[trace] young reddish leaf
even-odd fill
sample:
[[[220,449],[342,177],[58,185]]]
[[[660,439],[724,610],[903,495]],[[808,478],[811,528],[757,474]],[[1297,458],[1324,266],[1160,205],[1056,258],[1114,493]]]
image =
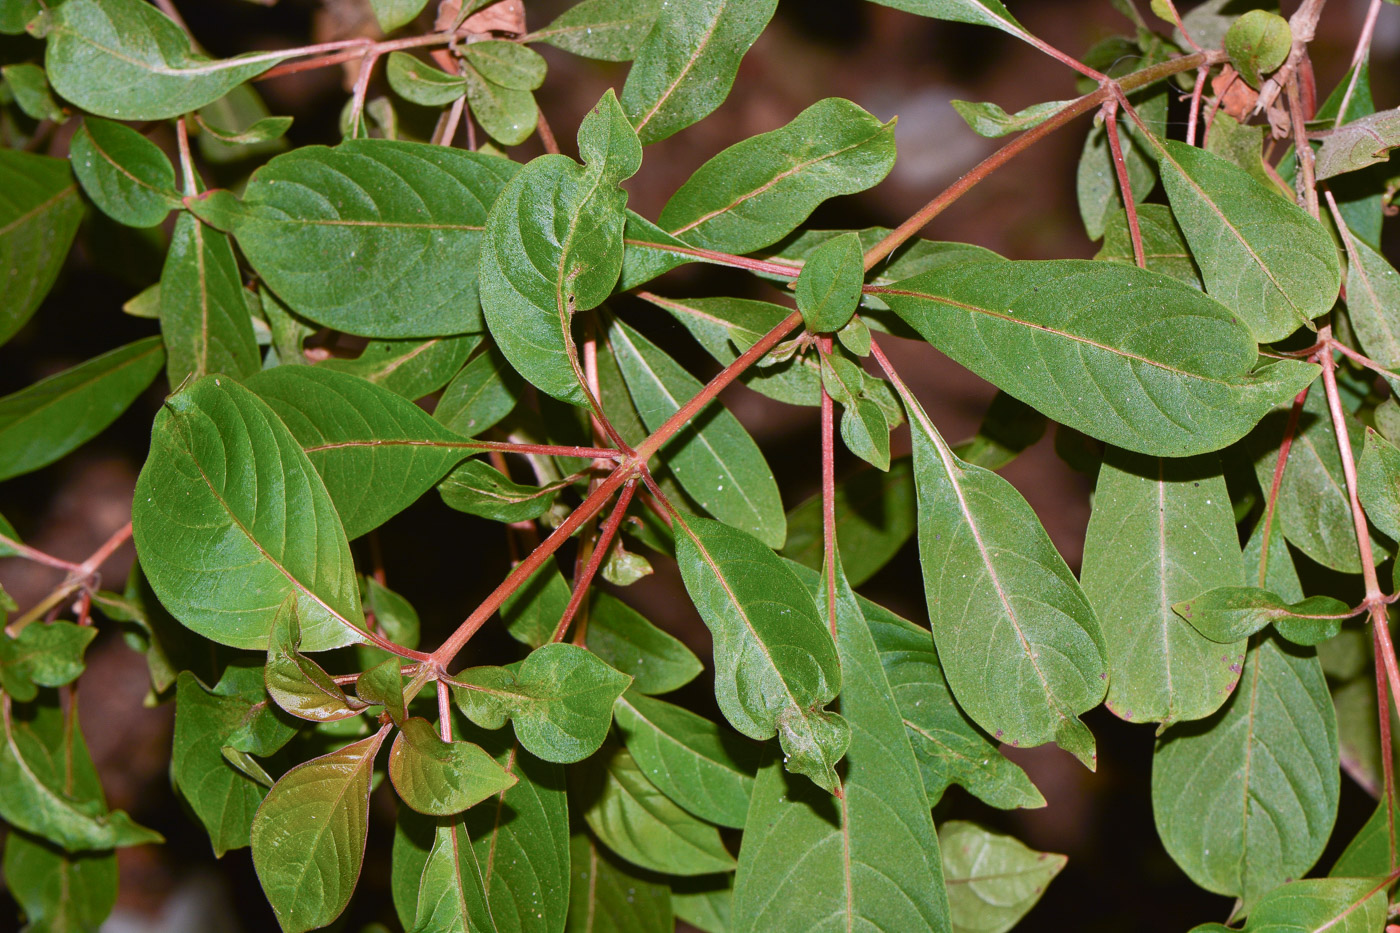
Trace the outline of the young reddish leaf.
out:
[[[207,377],[170,397],[156,419],[151,452],[137,482],[133,515],[134,536],[143,568],[162,603],[183,625],[219,643],[254,650],[266,649],[273,621],[288,594],[294,594],[305,650],[325,650],[359,641],[363,618],[349,547],[334,506],[318,474],[292,435],[267,405],[229,378]],[[202,556],[192,565],[191,554]]]
[[[628,750],[647,779],[675,803],[704,820],[737,829],[744,829],[760,747],[727,736],[712,722],[685,709],[641,694],[633,689],[617,700],[613,714]]]
[[[381,139],[350,140],[335,147],[306,146],[276,157],[252,175],[244,194],[245,211],[235,218],[232,231],[253,269],[292,310],[312,320],[349,333],[382,338],[432,337],[482,331],[477,292],[477,253],[490,206],[518,166],[505,159],[448,147]]]
[[[734,870],[735,861],[723,844],[718,829],[681,809],[652,784],[630,754],[622,749],[612,749],[573,774],[579,798],[591,802],[582,814],[589,827],[611,851],[635,865],[660,873],[689,876]]]
[[[1080,577],[1084,590],[1099,620],[1107,651],[1109,683],[1106,705],[1116,716],[1131,722],[1171,722],[1204,718],[1220,707],[1238,679],[1248,632],[1212,640],[1212,633],[1185,623],[1173,609],[1175,603],[1215,587],[1237,586],[1243,582],[1241,551],[1229,494],[1218,458],[1210,455],[1178,460],[1151,458],[1109,447],[1099,471]]]
[[[586,833],[578,833],[570,839],[571,878],[567,929],[603,933],[672,933],[675,927],[670,891],[666,885],[634,871],[626,864],[613,858]]]
[[[14,271],[0,278],[0,344],[8,340],[28,321],[52,286],[67,255],[85,209],[67,161],[5,148],[0,149],[0,189],[6,193],[0,208],[0,267]]]
[[[1036,903],[1050,883],[1066,865],[1067,856],[1031,850],[1014,837],[990,832],[971,822],[951,821],[941,826],[938,833],[948,891],[951,920],[954,930],[1007,930],[1015,926]]]
[[[176,117],[217,100],[236,87],[289,56],[276,52],[251,53],[224,60],[213,60],[192,51],[189,34],[154,7],[140,0],[75,0],[50,9],[45,68],[56,91],[85,110],[113,119],[140,121]]]
[[[610,90],[580,125],[578,141],[584,167],[559,154],[536,158],[506,186],[490,212],[482,255],[482,302],[487,324],[502,353],[526,379],[555,398],[583,405],[582,375],[571,332],[573,315],[595,308],[612,293],[622,267],[621,249],[627,193],[618,185],[637,172],[641,163],[641,147]]]
[[[767,739],[778,733],[789,771],[806,775],[827,791],[834,792],[840,783],[834,768],[850,742],[850,728],[842,717],[823,708],[841,691],[841,669],[834,643],[807,590],[784,563],[762,542],[738,529],[705,519],[676,520],[676,557],[687,591],[714,638],[715,694],[720,709],[735,728],[754,739]]]
[[[835,603],[829,602],[827,578],[823,576],[820,601],[825,618],[834,616],[844,681],[839,703],[843,715],[853,723],[851,743],[843,771],[842,797],[829,798],[785,774],[774,760],[760,770],[749,809],[734,894],[734,933],[802,933],[819,928],[915,931],[952,929],[939,845],[919,769],[872,634],[838,563],[831,571],[835,573]]]
[[[480,746],[465,741],[445,742],[426,719],[412,717],[403,721],[400,733],[390,750],[389,773],[395,789],[404,803],[421,813],[436,816],[452,816],[504,791],[516,783],[516,777],[504,769]]]
[[[295,597],[289,595],[274,619],[268,641],[268,656],[264,674],[267,692],[279,707],[296,717],[315,722],[332,722],[358,715],[368,704],[347,695],[317,663],[300,653],[301,635]]]
[[[523,747],[545,760],[563,763],[579,761],[596,751],[603,741],[611,724],[613,703],[630,684],[631,678],[614,670],[591,653],[574,645],[553,642],[535,650],[521,663],[507,667],[469,668],[459,674],[452,695],[468,719],[487,729],[500,729],[510,720]]]
[[[919,513],[919,551],[934,639],[954,696],[977,724],[1010,745],[1033,745],[1054,741],[1092,769],[1096,760],[1093,736],[1077,716],[1099,704],[1106,688],[1103,636],[1093,609],[1031,508],[1010,483],[993,473],[958,460],[904,383],[895,383],[910,415]]]
[[[254,818],[251,836],[253,863],[264,892],[284,933],[300,933],[328,925],[343,912],[357,883],[363,861],[368,827],[369,796],[374,759],[390,727],[386,726],[372,736],[292,768],[271,788]]]
[[[86,119],[70,143],[70,162],[85,192],[104,213],[121,223],[138,228],[158,225],[181,201],[176,189],[175,170],[168,157],[150,140],[126,125],[91,117]]]
[[[645,145],[661,140],[704,118],[716,109],[729,94],[742,57],[755,42],[775,12],[777,0],[690,0],[684,3],[662,3],[656,21],[637,53],[621,95],[621,105]]]

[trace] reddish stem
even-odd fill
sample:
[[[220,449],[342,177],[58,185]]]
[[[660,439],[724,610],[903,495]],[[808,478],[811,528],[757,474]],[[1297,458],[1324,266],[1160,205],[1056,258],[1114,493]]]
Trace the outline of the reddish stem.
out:
[[[1383,771],[1383,792],[1386,803],[1387,819],[1388,864],[1393,869],[1396,865],[1396,847],[1395,814],[1396,806],[1394,764],[1392,749],[1391,696],[1385,663],[1377,663],[1375,669],[1381,756]],[[1386,628],[1385,609],[1379,608],[1380,621],[1373,620],[1373,651],[1377,660],[1382,659],[1387,650],[1380,635],[1381,630]]]
[[[1126,214],[1135,260],[1139,268],[1146,268],[1145,256],[1136,205],[1118,131],[1117,114],[1119,102],[1115,98],[1104,105],[1105,121],[1105,128]]]
[[[792,278],[796,278],[801,273],[801,266],[780,262],[750,258],[696,247],[651,242],[643,240],[625,239],[624,245],[642,247],[690,256],[700,260],[760,273]]]
[[[340,64],[370,52],[377,56],[388,52],[449,43],[454,37],[454,33],[436,33],[425,35],[377,42],[364,38],[340,40],[292,49],[266,53],[262,58],[275,58],[317,56],[306,60],[278,65],[261,74],[255,80],[259,81],[297,72]]]
[[[538,113],[537,128],[543,147],[548,154],[560,154],[560,150],[555,136],[542,110]]]
[[[472,441],[460,445],[469,448],[527,455],[559,456],[592,459],[615,460],[622,456],[621,452],[615,448],[593,447],[583,447],[491,441]]]
[[[440,721],[440,736],[444,742],[451,742],[453,738],[451,715],[450,688],[448,684],[439,681],[436,685],[437,698]]]
[[[1282,439],[1265,508],[1259,576],[1259,586],[1266,587],[1266,581],[1273,521],[1276,510],[1281,483],[1302,410],[1311,387],[1311,383],[1300,391],[1294,400]]]
[[[582,606],[591,585],[624,518],[636,490],[636,480],[634,476],[624,487],[610,514],[602,526],[598,539],[581,573],[576,575],[570,600],[550,640],[556,642],[562,641],[572,621]]]
[[[1204,89],[1209,72],[1209,68],[1199,68],[1193,90],[1190,97],[1187,132],[1185,141],[1189,145],[1194,146]]]
[[[838,553],[835,514],[835,478],[834,409],[833,400],[823,383],[821,394],[821,446],[822,470],[823,548],[824,555],[823,568],[827,593],[828,623],[833,640],[837,637],[836,586],[836,562]],[[818,348],[823,356],[829,356],[832,349],[832,337],[822,335],[818,340]]]

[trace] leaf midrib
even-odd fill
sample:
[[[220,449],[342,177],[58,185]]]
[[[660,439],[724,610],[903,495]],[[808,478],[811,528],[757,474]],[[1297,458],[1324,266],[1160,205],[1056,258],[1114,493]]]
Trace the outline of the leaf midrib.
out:
[[[634,127],[639,136],[643,129],[667,102],[706,51],[724,15],[729,0],[722,0],[714,13],[711,23],[703,35],[695,51],[686,62],[674,80],[663,92],[652,107]]]

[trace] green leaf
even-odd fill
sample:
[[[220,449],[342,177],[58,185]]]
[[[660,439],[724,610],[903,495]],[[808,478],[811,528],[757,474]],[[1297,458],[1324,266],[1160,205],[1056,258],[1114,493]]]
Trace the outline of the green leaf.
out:
[[[1044,436],[1047,423],[1046,418],[1034,409],[1010,395],[999,391],[989,405],[976,435],[953,446],[953,452],[967,463],[993,470],[1001,469]]]
[[[1348,172],[1356,171],[1388,160],[1390,150],[1400,146],[1400,108],[1367,115],[1351,120],[1324,137],[1316,156],[1316,176],[1319,181]]]
[[[1168,853],[1196,884],[1214,892],[1243,898],[1243,911],[1251,911],[1260,897],[1288,879],[1302,876],[1322,853],[1335,819],[1339,790],[1337,730],[1332,701],[1314,651],[1288,645],[1276,638],[1256,636],[1251,642],[1239,687],[1211,719],[1172,726],[1159,741],[1154,757],[1152,780],[1153,811],[1159,835]]]
[[[534,486],[517,484],[492,467],[479,460],[470,460],[454,470],[437,486],[445,504],[456,510],[505,523],[537,519],[553,506],[559,492],[573,484],[574,480],[568,479],[542,486]]]
[[[416,919],[423,871],[434,843],[439,821],[419,814],[406,806],[398,806],[396,816],[394,837],[392,845],[389,883],[393,904],[400,923],[405,930],[411,930]]]
[[[390,752],[389,773],[395,789],[405,804],[420,812],[435,816],[452,816],[502,792],[516,783],[516,777],[503,768],[480,746],[464,741],[445,742],[428,721],[417,716],[404,721]]]
[[[523,381],[494,347],[490,347],[471,360],[452,380],[444,390],[433,417],[450,430],[467,437],[478,437],[512,411],[524,387]]]
[[[838,331],[849,322],[860,302],[864,279],[863,254],[860,238],[854,233],[846,233],[827,241],[815,250],[805,264],[794,285],[797,304],[802,311],[807,329],[815,334]]]
[[[835,502],[837,542],[844,555],[848,553],[846,572],[853,586],[864,583],[889,562],[912,536],[916,528],[915,490],[911,460],[905,457],[893,460],[887,473],[871,470],[861,470],[836,486]],[[822,499],[818,492],[788,512],[789,535],[781,555],[814,570],[820,568],[823,558]]]
[[[1343,619],[1353,614],[1346,604],[1327,596],[1316,596],[1291,604],[1270,591],[1255,587],[1221,585],[1174,605],[1174,610],[1204,636],[1217,643],[1233,643],[1250,636],[1272,623],[1283,637],[1297,644],[1313,645],[1333,637],[1340,631]]]
[[[1253,177],[1272,188],[1275,184],[1264,164],[1262,156],[1264,137],[1268,127],[1242,124],[1227,113],[1218,112],[1212,122],[1210,134],[1205,145],[1206,150],[1222,157],[1245,170]]]
[[[261,365],[249,308],[249,294],[244,289],[228,236],[210,229],[186,212],[178,216],[161,277],[160,322],[167,353],[167,377],[171,387],[179,387],[188,378],[198,378],[216,372],[241,378],[257,372]]]
[[[474,452],[463,438],[446,429],[416,405],[388,389],[358,377],[316,367],[280,366],[257,374],[245,382],[281,419],[322,479],[347,534],[351,539],[368,532],[410,505],[441,480],[454,465]]]
[[[403,663],[402,657],[390,656],[359,674],[355,682],[356,696],[365,703],[374,706],[381,706],[394,724],[403,728],[407,713],[404,691],[404,681],[401,668]]]
[[[994,138],[1031,129],[1072,102],[1062,100],[1048,101],[1032,105],[1010,115],[999,105],[989,102],[973,102],[958,100],[949,100],[950,104],[974,132],[983,137]]]
[[[275,616],[287,595],[296,595],[304,648],[315,652],[359,641],[363,617],[351,555],[334,506],[315,469],[290,432],[265,403],[230,379],[210,376],[169,397],[155,420],[151,453],[137,481],[133,511],[133,531],[140,561],[158,598],[184,626],[220,644],[255,650],[265,649]]]
[[[1329,873],[1329,877],[1353,878],[1377,876],[1389,871],[1392,844],[1391,837],[1392,829],[1388,802],[1383,799],[1363,826],[1346,846]]]
[[[1361,573],[1361,562],[1339,453],[1324,393],[1314,390],[1305,403],[1280,486],[1273,532],[1282,534],[1312,560],[1344,573]],[[1254,469],[1262,490],[1271,490],[1278,450],[1288,413],[1281,409],[1265,420],[1251,437],[1256,454]],[[1362,460],[1365,429],[1358,419],[1348,414],[1346,419],[1354,460]],[[1373,528],[1372,546],[1374,559],[1378,563],[1391,553],[1391,546],[1377,538]],[[1383,515],[1377,527],[1385,531]],[[1290,595],[1269,587],[1288,599]]]
[[[733,876],[727,874],[701,878],[686,879],[676,878],[668,879],[671,890],[671,904],[676,919],[687,923],[705,933],[730,933],[732,926]]]
[[[659,141],[706,117],[727,98],[742,58],[760,35],[775,12],[777,0],[691,0],[685,3],[662,3],[656,22],[637,51],[621,95],[621,104],[643,144]]]
[[[735,886],[733,910],[735,933],[796,933],[825,928],[901,931],[948,930],[950,918],[938,842],[919,770],[869,628],[838,564],[835,568],[835,603],[822,606],[835,620],[844,683],[840,698],[841,712],[854,724],[840,799],[818,795],[811,786],[788,777],[773,760],[760,770],[753,792]]]
[[[1100,622],[1108,658],[1109,683],[1106,707],[1125,721],[1169,723],[1206,717],[1222,705],[1238,678],[1248,633],[1212,640],[1174,613],[1172,605],[1209,589],[1242,584],[1242,557],[1230,498],[1218,458],[1209,455],[1182,461],[1150,458],[1109,447],[1097,479],[1080,580]]]
[[[690,245],[737,254],[748,253],[779,241],[804,221],[819,204],[832,197],[860,192],[879,183],[889,172],[895,160],[894,120],[885,124],[855,104],[837,97],[815,102],[785,126],[732,145],[702,165],[668,201],[657,220],[661,228]],[[685,10],[710,4],[713,0],[682,5]]]
[[[723,844],[717,828],[687,813],[664,795],[647,777],[628,751],[614,748],[573,776],[579,799],[588,801],[582,815],[595,834],[614,853],[639,867],[668,874],[689,876],[734,870],[735,861]]]
[[[631,678],[618,672],[586,650],[570,644],[554,643],[535,649],[519,666],[470,668],[459,674],[452,693],[466,717],[484,728],[499,729],[510,719],[520,742],[529,752],[549,761],[568,763],[582,760],[600,747],[611,723],[613,703],[631,682]]]
[[[332,358],[316,364],[322,368],[355,375],[388,389],[410,400],[419,399],[442,388],[459,372],[474,348],[483,340],[478,334],[423,340],[371,340],[355,359]]]
[[[708,410],[675,436],[663,449],[668,467],[682,487],[704,509],[718,519],[754,535],[771,547],[782,547],[786,537],[786,522],[777,485],[762,452],[737,420],[721,403],[713,403]],[[664,352],[623,322],[614,318],[607,336],[636,408],[648,430],[656,431],[704,386]]]
[[[409,23],[416,18],[426,5],[427,0],[369,0],[369,4],[382,31],[387,34]]]
[[[1230,26],[1224,37],[1224,49],[1229,56],[1231,63],[1249,85],[1258,88],[1264,75],[1273,72],[1283,64],[1292,48],[1293,36],[1288,22],[1276,13],[1257,9],[1247,11]]]
[[[585,400],[581,373],[570,330],[574,313],[594,309],[611,294],[621,269],[624,215],[627,193],[618,186],[641,167],[641,147],[610,91],[582,122],[577,139],[586,167],[558,155],[536,158],[507,185],[490,213],[482,256],[482,301],[487,323],[502,353],[527,380],[554,397],[582,406]]]
[[[614,716],[628,750],[647,779],[675,803],[704,820],[737,829],[744,827],[759,757],[759,747],[722,732],[714,723],[685,709],[630,690],[615,703]]]
[[[347,695],[317,663],[300,653],[301,634],[294,595],[289,595],[274,619],[269,639],[267,660],[264,675],[267,693],[282,709],[298,718],[321,723],[337,721],[358,715],[368,704]]]
[[[1077,716],[1098,704],[1105,692],[1106,661],[1103,636],[1091,606],[1029,505],[1009,482],[990,471],[964,463],[954,455],[905,384],[895,382],[910,417],[918,507],[919,548],[929,614],[946,677],[959,704],[977,724],[1007,744],[1034,746],[1053,740],[1093,770],[1095,758],[1093,737]]]
[[[531,92],[504,87],[482,77],[474,68],[466,67],[464,76],[467,82],[467,96],[472,112],[488,135],[507,146],[522,144],[536,129],[539,117],[538,107]]]
[[[1031,37],[1010,14],[999,0],[872,0],[880,4],[931,18],[993,27],[1024,39]]]
[[[482,872],[494,922],[499,933],[555,933],[563,927],[568,908],[569,874],[569,816],[563,767],[536,759],[509,741],[500,750],[492,749],[498,761],[519,779],[493,802],[473,808],[464,817]]]
[[[1157,204],[1142,204],[1137,207],[1139,229],[1142,239],[1146,269],[1169,276],[1195,288],[1203,290],[1200,274],[1179,226],[1168,207]],[[1130,264],[1136,264],[1126,212],[1121,210],[1109,216],[1105,227],[1103,247],[1094,258],[1098,260],[1112,260]]]
[[[1090,239],[1096,240],[1104,235],[1108,222],[1123,205],[1120,187],[1105,126],[1094,126],[1086,137],[1077,169],[1076,190],[1081,218]],[[1156,176],[1150,159],[1137,142],[1127,121],[1119,122],[1119,140],[1135,202],[1140,202],[1151,193],[1156,183]]]
[[[255,703],[245,697],[207,688],[190,672],[182,672],[178,679],[175,723],[171,762],[171,781],[189,805],[209,836],[216,857],[222,857],[227,851],[248,846],[253,815],[265,796],[265,790],[260,783],[235,769],[220,751],[231,735],[251,716]]]
[[[467,78],[447,73],[405,52],[394,51],[390,54],[386,67],[386,76],[392,89],[403,98],[417,104],[430,107],[440,107],[451,103],[467,93]]]
[[[1340,266],[1335,246],[1323,226],[1292,202],[1226,159],[1176,141],[1155,141],[1165,190],[1205,281],[1207,292],[1228,306],[1261,342],[1279,341],[1333,306],[1340,286]]]
[[[49,623],[31,623],[13,637],[6,632],[0,632],[0,689],[17,701],[28,702],[36,699],[38,686],[59,687],[74,681],[84,670],[84,652],[96,635],[96,629],[90,626],[80,626],[63,621]]]
[[[39,837],[11,829],[5,840],[3,870],[7,888],[24,913],[29,933],[91,933],[99,928],[107,918],[116,902],[118,889],[118,868],[115,853],[109,851],[71,854]]]
[[[1049,884],[1066,865],[1067,856],[1034,851],[1013,837],[990,832],[971,822],[951,821],[940,827],[938,834],[948,892],[952,929],[956,933],[1003,933],[1013,928],[1038,901]]]
[[[160,224],[172,209],[180,206],[173,165],[163,151],[143,135],[124,125],[89,116],[74,135],[70,145],[70,159],[73,169],[85,192],[104,213],[121,223],[134,227],[150,227]]]
[[[292,768],[270,790],[254,818],[251,839],[253,861],[260,883],[284,933],[300,933],[330,924],[344,911],[358,880],[364,856],[368,825],[369,797],[374,759],[388,730],[387,725],[374,735]]]
[[[198,110],[193,116],[202,131],[197,139],[200,154],[207,161],[214,164],[228,163],[256,157],[269,157],[288,148],[282,136],[291,126],[292,117],[272,117],[265,103],[251,85],[244,84],[233,88],[225,95]]]
[[[948,786],[958,783],[986,804],[1003,809],[1043,807],[1046,801],[1022,769],[1004,756],[995,743],[957,705],[948,686],[930,632],[861,597],[857,597],[868,626],[918,764],[930,805],[936,805]],[[812,585],[818,582],[814,573]]]
[[[570,839],[571,882],[567,933],[671,933],[675,928],[670,891],[667,886],[636,873],[598,846],[587,833],[579,833]]]
[[[68,118],[51,93],[46,76],[41,66],[30,63],[21,63],[0,66],[0,73],[5,85],[13,95],[14,101],[25,115],[35,120],[49,120],[60,125]]]
[[[680,688],[695,678],[703,669],[702,663],[685,644],[654,625],[629,605],[605,592],[595,591],[585,638],[586,647],[614,668],[633,677],[632,691],[641,694],[664,694]]]
[[[884,414],[879,405],[861,393],[867,379],[859,365],[835,353],[822,359],[823,383],[828,394],[844,407],[839,430],[848,449],[882,471],[890,469],[889,427]]]
[[[143,0],[71,0],[51,9],[45,64],[51,84],[61,95],[83,109],[99,115],[129,121],[159,120],[178,116],[217,100],[230,90],[288,57],[284,52],[249,53],[225,60],[211,60],[192,51],[190,39],[181,27]]]
[[[99,780],[78,724],[76,706],[68,716],[59,708],[56,696],[45,695],[35,704],[17,704],[8,695],[0,695],[0,817],[13,827],[43,837],[71,852],[98,850],[163,842],[161,835],[134,822],[123,810],[108,811]]]
[[[208,122],[200,115],[202,111],[194,116],[203,133],[207,134],[203,139],[214,138],[214,145],[232,148],[245,146],[249,147],[279,141],[292,126],[293,117],[269,116],[257,119],[242,130],[227,130]],[[247,89],[245,85],[234,91]],[[212,148],[212,144],[201,148]],[[216,158],[210,161],[220,161]]]
[[[766,302],[735,298],[672,299],[645,292],[638,296],[667,311],[721,364],[728,365],[792,313],[789,308]],[[820,364],[813,352],[770,365],[763,364],[748,368],[739,378],[746,386],[772,399],[794,405],[819,405],[821,386]]]
[[[702,518],[683,520],[676,516],[676,557],[686,589],[714,639],[715,694],[720,710],[734,727],[750,738],[764,740],[778,733],[788,770],[805,775],[831,793],[840,784],[834,768],[850,741],[850,729],[842,717],[823,709],[841,690],[841,669],[834,642],[810,595],[791,569],[756,538],[730,526]]]
[[[165,359],[160,338],[152,337],[118,348],[0,399],[0,479],[6,479],[44,467],[83,445],[113,422],[151,384]]]
[[[542,86],[548,66],[542,57],[524,44],[496,39],[489,39],[464,45],[461,50],[464,61],[487,81],[511,90],[534,90]]]
[[[15,273],[0,277],[0,344],[9,339],[28,321],[53,285],[75,235],[84,210],[77,184],[66,161],[10,149],[0,149],[0,191],[6,192],[0,203],[0,266]]]
[[[378,139],[350,140],[335,147],[305,146],[276,157],[255,172],[244,193],[245,212],[237,218],[232,231],[249,263],[268,286],[298,314],[341,331],[379,338],[432,337],[482,331],[477,288],[477,253],[490,206],[518,166],[506,159],[448,147]]]
[[[1358,495],[1368,517],[1375,526],[1390,537],[1400,539],[1400,450],[1371,428],[1365,431],[1364,445],[1357,467]]]
[[[451,933],[468,930],[490,933],[497,930],[489,908],[478,859],[464,826],[458,820],[438,825],[435,839],[422,872],[415,921],[411,929],[412,933]]]
[[[1286,883],[1265,895],[1250,913],[1240,933],[1370,933],[1383,927],[1388,916],[1386,890],[1388,886],[1383,878],[1338,878],[1308,879]]]
[[[1348,241],[1348,261],[1346,283],[1348,318],[1362,346],[1370,357],[1386,369],[1400,369],[1400,273],[1378,252],[1347,229],[1345,235]]]
[[[502,603],[500,613],[510,635],[518,641],[536,648],[548,643],[571,598],[571,589],[553,560],[548,560]]]
[[[527,35],[522,42],[542,42],[583,57],[611,61],[629,61],[635,58],[656,20],[661,8],[660,0],[585,0],[575,4],[545,27]]]
[[[985,379],[1057,421],[1119,447],[1158,456],[1188,456],[1218,449],[1242,437],[1273,405],[1292,399],[1319,371],[1312,365],[1283,360],[1251,372],[1258,359],[1256,344],[1228,309],[1188,286],[1161,275],[1115,263],[1061,260],[988,262],[950,266],[899,282],[881,294],[898,315],[940,350]]]

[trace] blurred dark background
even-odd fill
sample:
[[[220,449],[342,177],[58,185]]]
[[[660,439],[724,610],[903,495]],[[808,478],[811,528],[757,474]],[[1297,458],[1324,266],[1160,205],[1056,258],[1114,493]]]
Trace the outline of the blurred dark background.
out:
[[[691,171],[732,142],[781,126],[820,97],[846,96],[882,118],[898,116],[899,163],[877,189],[820,207],[811,225],[846,228],[897,224],[998,144],[972,134],[948,104],[950,98],[996,102],[1011,112],[1038,101],[1075,96],[1073,73],[1028,46],[994,30],[930,21],[858,0],[782,0],[775,20],[744,61],[730,99],[711,118],[647,149],[643,171],[629,183],[633,208],[651,218]],[[936,819],[976,819],[1040,849],[1067,853],[1070,863],[1025,922],[1041,929],[1177,931],[1228,915],[1230,901],[1198,890],[1164,853],[1153,828],[1149,792],[1153,728],[1127,725],[1101,709],[1086,717],[1099,740],[1099,769],[1092,774],[1054,747],[1010,752],[1027,768],[1049,803],[1042,810],[999,813],[954,787],[937,809]],[[165,833],[168,845],[121,850],[122,895],[108,931],[275,931],[245,849],[214,861],[207,840],[170,793],[167,772],[173,707],[143,707],[148,687],[144,661],[109,633],[92,647],[83,684],[82,722],[111,803]],[[30,325],[0,350],[0,395],[154,330],[154,323],[122,314],[121,304],[160,276],[160,239],[112,226],[93,211],[56,289]],[[160,382],[132,410],[86,448],[46,469],[0,485],[0,511],[37,547],[68,558],[83,558],[129,518],[130,492],[146,451],[151,419],[166,388]],[[1097,250],[1083,234],[1074,199],[1074,168],[1089,122],[1085,119],[1036,146],[933,221],[925,237],[976,243],[1015,258],[1088,257]],[[425,624],[424,644],[434,646],[508,571],[500,528],[451,512],[431,493],[379,533],[388,584],[414,602]],[[279,0],[269,7],[240,0],[175,0],[195,36],[214,56],[378,33],[364,0]],[[819,465],[815,412],[774,403],[737,386],[724,399],[764,446],[790,508],[816,491]],[[1071,568],[1080,561],[1092,483],[1058,459],[1048,436],[1003,472],[1033,504]],[[888,341],[890,354],[950,441],[972,435],[994,390],[923,344]],[[334,66],[257,84],[272,113],[295,115],[292,144],[334,143],[348,77]],[[539,100],[566,153],[574,154],[572,128],[608,86],[621,87],[627,66],[591,62],[539,45],[551,68]],[[1009,0],[1008,7],[1031,31],[1075,56],[1103,37],[1132,30],[1107,0]],[[707,654],[709,636],[686,601],[673,565],[656,558],[657,574],[621,593],[656,622]],[[392,918],[387,885],[392,795],[376,795],[366,868],[344,930]],[[1331,0],[1313,51],[1322,98],[1347,68],[1367,0]],[[913,544],[862,591],[912,619],[927,623]],[[1375,38],[1372,73],[1378,108],[1396,106],[1400,10],[1386,8]],[[766,287],[745,276],[694,266],[671,274],[661,290],[674,294],[763,295]],[[686,345],[670,319],[623,300],[618,309],[706,376],[717,367]],[[34,565],[3,561],[0,580],[23,607],[40,599],[59,580]],[[1334,845],[1318,864],[1325,869],[1375,805],[1346,777]],[[537,29],[571,4],[566,0],[526,0],[528,26]],[[255,162],[207,166],[210,183],[236,185]],[[107,587],[119,588],[133,556],[128,544],[103,568]],[[478,664],[503,646],[501,636],[473,643],[464,660]],[[713,711],[703,676],[678,699]],[[403,104],[404,127],[425,137],[432,124]],[[49,151],[64,156],[72,122],[53,138]],[[0,893],[0,929],[13,922],[14,906]],[[540,151],[534,139],[511,154],[523,161]],[[899,433],[895,452],[908,452],[907,435]],[[857,462],[844,455],[838,468],[849,472]],[[371,95],[387,92],[378,77]]]

